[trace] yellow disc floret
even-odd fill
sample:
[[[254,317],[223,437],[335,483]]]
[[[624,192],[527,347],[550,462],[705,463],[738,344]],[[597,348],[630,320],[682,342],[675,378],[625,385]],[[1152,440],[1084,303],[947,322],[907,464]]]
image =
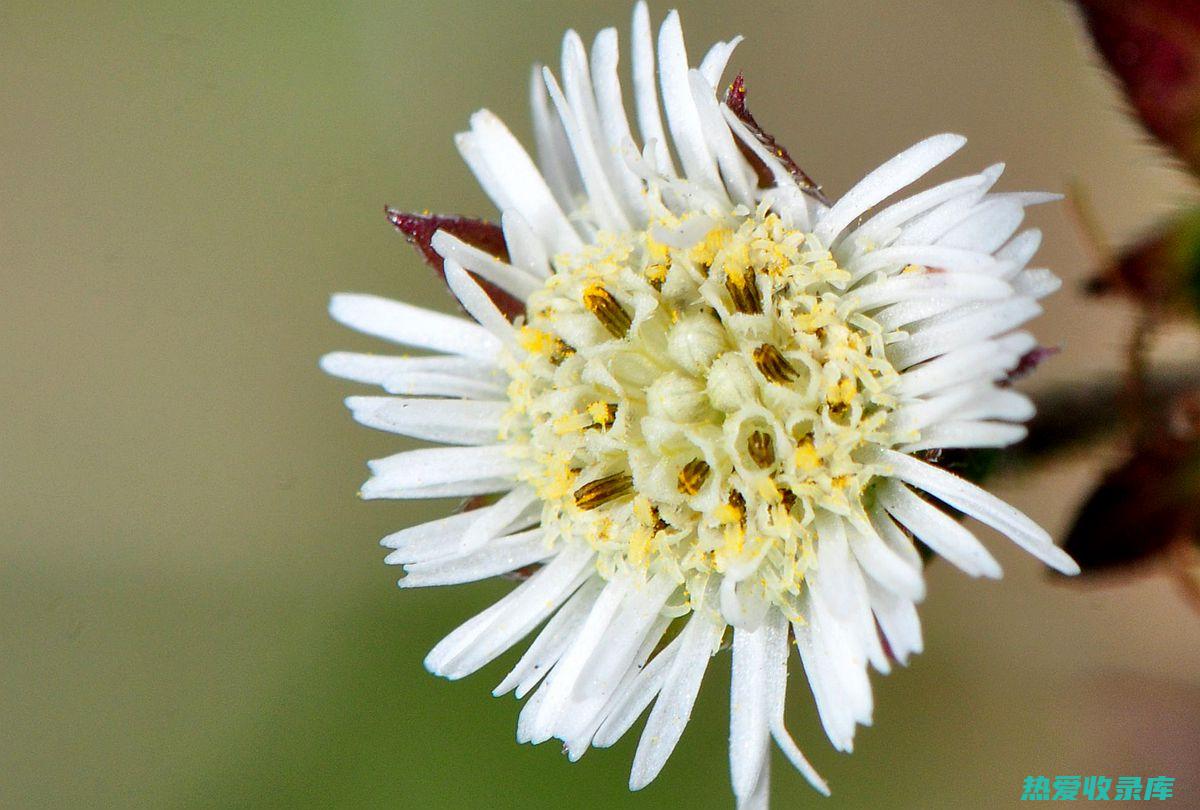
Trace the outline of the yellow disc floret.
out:
[[[860,520],[865,489],[880,472],[869,461],[875,448],[897,444],[889,425],[898,375],[883,352],[889,337],[878,324],[855,310],[849,275],[810,234],[788,227],[764,206],[752,214],[710,221],[662,219],[646,231],[602,236],[593,247],[555,259],[556,273],[529,299],[517,350],[508,357],[510,411],[504,433],[523,463],[521,477],[544,502],[542,519],[551,542],[587,541],[597,552],[602,575],[631,571],[672,574],[688,589],[714,574],[750,583],[792,616],[807,571],[814,565],[815,522],[822,511]]]

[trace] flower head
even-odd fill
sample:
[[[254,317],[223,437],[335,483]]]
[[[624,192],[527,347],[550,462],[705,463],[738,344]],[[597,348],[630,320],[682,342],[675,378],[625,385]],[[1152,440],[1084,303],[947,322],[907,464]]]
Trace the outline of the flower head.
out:
[[[828,737],[839,750],[850,750],[856,725],[870,723],[873,703],[866,665],[883,672],[923,647],[914,605],[925,595],[917,539],[971,575],[999,577],[999,565],[969,530],[941,509],[940,502],[999,530],[1058,571],[1074,572],[1074,564],[1029,517],[923,458],[927,451],[1005,446],[1022,438],[1032,405],[1004,382],[1036,344],[1019,326],[1041,312],[1037,300],[1059,286],[1052,273],[1026,267],[1041,239],[1036,229],[1017,233],[1027,207],[1053,195],[990,192],[1003,167],[995,166],[873,210],[958,150],[965,140],[955,135],[932,136],[880,166],[832,205],[749,115],[740,77],[722,102],[715,90],[737,40],[713,46],[697,69],[690,69],[676,13],[659,30],[657,71],[647,9],[636,6],[631,57],[639,149],[622,105],[616,31],[601,31],[589,54],[574,31],[565,38],[561,82],[548,70],[533,73],[533,101],[539,160],[536,164],[495,116],[481,110],[456,143],[501,213],[502,232],[476,223],[394,215],[397,225],[423,243],[472,321],[359,294],[334,297],[332,315],[353,328],[438,354],[413,358],[335,353],[323,360],[330,373],[382,386],[396,397],[351,397],[347,404],[364,424],[454,446],[412,450],[372,462],[364,498],[472,497],[474,508],[385,537],[406,587],[458,583],[516,571],[525,579],[509,595],[450,634],[425,659],[429,670],[453,679],[469,675],[545,624],[496,693],[530,694],[517,729],[521,740],[562,739],[571,758],[616,741],[654,703],[634,761],[630,787],[641,788],[658,774],[683,730],[710,659],[732,629],[731,767],[735,795],[743,806],[766,803],[771,738],[819,791],[827,789],[782,726],[789,652],[796,645]]]

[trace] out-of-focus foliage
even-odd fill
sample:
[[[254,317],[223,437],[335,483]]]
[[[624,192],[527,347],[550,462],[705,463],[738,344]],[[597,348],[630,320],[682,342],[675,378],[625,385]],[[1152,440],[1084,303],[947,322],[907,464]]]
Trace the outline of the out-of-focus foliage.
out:
[[[1166,429],[1149,433],[1125,462],[1107,474],[1082,507],[1064,546],[1087,573],[1100,573],[1151,560],[1176,543],[1195,543],[1200,525],[1200,422],[1200,391],[1176,398],[1160,422]]]
[[[1194,173],[1200,173],[1200,4],[1192,0],[1080,0],[1087,24],[1098,49],[1123,86],[1140,119],[1153,134],[1183,159]]]
[[[1097,413],[1120,419],[1130,440],[1126,458],[1106,475],[1081,508],[1064,546],[1088,573],[1121,571],[1157,559],[1166,559],[1194,598],[1200,591],[1195,552],[1200,524],[1200,398],[1198,369],[1183,369],[1182,392],[1167,392],[1152,383],[1147,357],[1155,327],[1168,315],[1200,316],[1200,208],[1190,208],[1159,225],[1153,232],[1108,258],[1089,288],[1094,293],[1121,293],[1139,308],[1137,326],[1129,339],[1128,366],[1119,396],[1105,408],[1092,401],[1067,422],[1066,435],[1099,435],[1096,431],[1071,429],[1070,424],[1095,425]],[[1117,79],[1143,125],[1193,173],[1200,177],[1200,4],[1192,0],[1078,0],[1096,47]]]

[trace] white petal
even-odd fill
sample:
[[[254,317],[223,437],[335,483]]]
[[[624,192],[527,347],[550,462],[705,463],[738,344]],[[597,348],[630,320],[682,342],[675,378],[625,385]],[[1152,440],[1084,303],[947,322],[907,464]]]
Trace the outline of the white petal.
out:
[[[1009,284],[999,279],[974,274],[926,273],[911,275],[902,275],[856,288],[851,295],[859,310],[866,310],[903,301],[931,296],[956,300],[994,300],[1011,296],[1014,290]]]
[[[464,158],[475,172],[485,190],[500,210],[516,209],[553,253],[579,250],[583,243],[572,227],[529,156],[501,121],[489,111],[481,110],[471,117],[472,130],[459,136],[457,141]]]
[[[989,167],[980,173],[983,178],[983,183],[975,189],[965,192],[954,198],[947,200],[931,210],[905,224],[900,235],[895,240],[896,245],[914,245],[929,244],[934,242],[970,214],[976,204],[982,199],[1003,173],[1004,164],[1000,163]]]
[[[657,776],[673,751],[689,720],[693,706],[710,659],[717,649],[725,629],[724,623],[715,618],[709,609],[695,610],[679,638],[679,650],[672,661],[660,694],[639,741],[630,776],[630,790],[638,790],[647,785]],[[612,729],[602,727],[601,733],[613,740]]]
[[[483,666],[508,649],[558,608],[591,573],[589,567],[594,555],[590,548],[580,544],[565,549],[544,567],[492,606],[466,622],[437,644],[425,659],[425,667],[434,674],[453,679],[463,677]]]
[[[531,742],[538,744],[554,736],[566,718],[566,713],[571,706],[571,697],[584,674],[584,666],[601,641],[620,608],[630,584],[627,580],[614,579],[608,582],[598,598],[579,632],[567,650],[553,668],[538,693],[541,699],[536,707],[531,702],[522,710],[519,722]]]
[[[680,634],[662,650],[638,673],[628,688],[620,692],[609,708],[607,715],[594,736],[592,744],[598,747],[608,747],[616,743],[632,726],[640,715],[659,693],[666,682],[670,667],[682,644]]]
[[[496,441],[503,416],[510,406],[505,402],[353,396],[346,399],[346,404],[351,410],[356,421],[366,426],[425,440],[454,444],[477,445]]]
[[[535,278],[542,279],[549,277],[551,270],[545,246],[539,240],[523,217],[515,210],[511,209],[502,213],[501,221],[505,242],[513,264]]]
[[[903,369],[945,353],[952,349],[989,339],[1013,329],[1041,314],[1043,308],[1031,299],[1018,297],[967,312],[955,313],[945,320],[923,328],[910,335],[909,340],[888,347],[888,355],[894,366]]]
[[[621,200],[631,219],[640,227],[646,223],[647,215],[642,181],[631,169],[624,157],[624,149],[634,143],[625,110],[619,76],[617,71],[619,58],[617,33],[613,28],[601,30],[595,39],[591,54],[592,77],[603,140],[600,149]]]
[[[735,629],[733,642],[730,709],[730,742],[729,749],[732,784],[734,793],[740,803],[751,796],[769,753],[769,731],[766,646],[767,629],[765,624],[754,631]]]
[[[595,145],[579,114],[571,108],[560,87],[549,69],[544,69],[543,78],[566,132],[575,161],[583,180],[592,214],[602,229],[621,231],[628,231],[631,226],[614,193],[596,151]]]
[[[604,583],[599,577],[592,577],[586,581],[554,615],[508,675],[493,691],[493,695],[500,696],[514,689],[517,698],[522,698],[535,687],[558,660],[582,625]]]
[[[1013,285],[1018,294],[1027,296],[1036,299],[1041,299],[1055,292],[1062,287],[1062,280],[1049,270],[1044,268],[1031,268],[1020,272],[1013,278]]]
[[[916,537],[949,562],[971,576],[982,576],[992,578],[1000,578],[1002,574],[999,564],[971,532],[944,512],[916,495],[905,487],[893,481],[888,481],[877,489],[880,502],[887,511]]]
[[[894,451],[883,451],[882,457],[893,469],[895,475],[906,482],[922,489],[953,507],[1001,532],[1042,561],[1065,574],[1079,573],[1079,568],[1072,558],[1054,544],[1048,533],[1020,511],[966,480],[914,458]]]
[[[710,87],[717,88],[731,56],[744,37],[739,35],[727,42],[719,42],[713,45],[705,56],[701,63],[699,70]]]
[[[692,182],[712,190],[723,191],[715,161],[705,142],[703,130],[688,79],[688,62],[678,12],[671,10],[660,28],[658,41],[659,55],[659,72],[663,101],[672,138],[687,178]]]
[[[942,134],[925,139],[886,162],[870,173],[852,188],[819,219],[815,233],[819,241],[825,245],[831,245],[845,227],[862,214],[883,200],[915,181],[959,150],[967,141],[960,135]]]
[[[584,194],[582,185],[562,123],[551,107],[543,79],[543,69],[541,65],[533,65],[530,82],[530,99],[539,166],[553,197],[563,210],[569,212],[575,210]],[[558,252],[548,243],[552,252]]]
[[[850,547],[858,563],[866,574],[889,590],[903,596],[911,601],[921,601],[925,594],[925,582],[920,570],[912,566],[910,562],[886,544],[870,526],[848,525],[847,530]]]
[[[989,254],[938,245],[896,245],[869,252],[858,258],[852,260],[847,268],[856,280],[879,270],[895,272],[909,264],[965,273],[979,273],[998,275],[1005,267]]]
[[[542,284],[538,279],[465,242],[444,230],[440,230],[434,234],[431,243],[433,248],[445,258],[453,260],[467,270],[484,279],[493,283],[522,301],[526,300],[531,294],[541,288]]]
[[[1016,201],[1009,199],[992,197],[977,205],[970,215],[952,228],[938,240],[939,244],[987,253],[992,253],[1001,247],[1017,230],[1024,218],[1024,208]]]
[[[464,531],[455,546],[456,553],[463,554],[472,552],[482,547],[491,539],[500,536],[523,515],[531,512],[536,513],[540,504],[534,488],[523,484],[510,492],[494,504],[476,521]]]
[[[866,584],[871,601],[872,609],[892,653],[899,663],[906,665],[910,654],[919,654],[923,649],[922,632],[918,614],[913,602],[890,591],[869,578]]]
[[[408,372],[448,374],[488,383],[495,383],[498,392],[503,394],[506,379],[502,372],[492,364],[464,357],[450,356],[405,357],[347,352],[333,352],[321,357],[320,366],[326,373],[358,382],[383,386],[392,375]]]
[[[819,590],[834,613],[841,616],[848,616],[853,610],[853,595],[849,584],[851,560],[845,526],[841,519],[826,512],[819,512],[817,520],[817,563],[818,573],[814,580],[813,587]]]
[[[1025,267],[1039,249],[1042,239],[1042,232],[1035,227],[1024,231],[1014,237],[1005,245],[995,252],[996,257],[1009,263],[1014,267],[1014,274]]]
[[[691,70],[688,75],[694,102],[708,146],[717,159],[721,174],[733,201],[753,208],[755,202],[751,186],[751,170],[736,146],[729,128],[723,118],[711,85],[697,70]]]
[[[665,176],[674,176],[675,172],[661,118],[655,76],[656,72],[653,40],[648,9],[644,0],[639,0],[634,9],[632,28],[632,72],[638,123],[644,144],[652,145],[658,171]]]
[[[402,587],[424,587],[464,583],[493,577],[548,559],[555,553],[546,543],[546,531],[540,527],[494,539],[484,547],[464,556],[411,564],[406,567],[406,576],[397,583]]]
[[[809,762],[786,729],[784,720],[788,673],[789,641],[788,624],[781,611],[774,610],[765,625],[766,636],[765,647],[766,681],[765,688],[767,697],[769,726],[772,736],[793,765],[815,789],[824,795],[831,795],[828,786]]]
[[[363,294],[338,294],[331,297],[330,314],[337,321],[356,330],[405,345],[469,357],[490,363],[494,361],[501,343],[483,328],[464,319],[441,314],[400,302]]]
[[[922,450],[937,448],[996,448],[1009,446],[1024,439],[1028,431],[1024,426],[1004,423],[966,420],[958,420],[932,425],[922,430],[919,440],[901,446],[900,450],[905,453],[912,453]]]
[[[444,263],[445,277],[449,287],[461,304],[476,321],[499,339],[507,343],[516,343],[516,333],[511,324],[477,282],[455,260],[447,258]]]
[[[972,175],[943,183],[892,204],[873,216],[851,234],[845,241],[860,242],[867,246],[916,217],[947,201],[983,187],[988,179],[982,175]]]
[[[907,370],[902,374],[897,393],[904,397],[921,396],[972,380],[992,381],[1002,376],[1017,364],[1022,355],[1036,346],[1036,340],[1027,333],[1015,333],[1005,338],[972,344],[951,351],[939,357]]]
[[[482,482],[490,485],[493,481],[510,479],[519,470],[519,461],[511,456],[507,444],[475,447],[428,448],[406,451],[367,463],[374,476],[362,486],[362,497],[369,499],[380,498],[442,497],[426,494],[431,491],[442,492],[438,487]]]

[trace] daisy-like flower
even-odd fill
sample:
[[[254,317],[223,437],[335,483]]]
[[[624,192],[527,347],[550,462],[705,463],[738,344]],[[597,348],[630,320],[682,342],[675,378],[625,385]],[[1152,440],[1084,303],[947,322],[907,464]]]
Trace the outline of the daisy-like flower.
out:
[[[460,626],[428,653],[427,669],[454,680],[473,673],[542,627],[496,693],[528,697],[517,724],[520,741],[562,740],[572,761],[592,746],[611,746],[653,702],[634,760],[629,786],[641,789],[659,773],[685,727],[710,660],[726,641],[733,648],[729,762],[739,807],[766,806],[771,739],[819,792],[828,790],[783,726],[789,659],[796,648],[827,735],[837,749],[850,751],[856,726],[872,722],[868,665],[883,673],[923,648],[916,610],[925,590],[917,539],[971,576],[1000,577],[996,559],[943,505],[988,524],[1060,572],[1075,573],[1075,563],[1026,515],[930,461],[940,450],[1001,447],[1022,439],[1033,405],[1006,382],[1036,341],[1018,328],[1042,311],[1037,301],[1060,284],[1048,270],[1026,267],[1041,241],[1038,230],[1018,231],[1026,207],[1054,195],[991,192],[1003,169],[997,165],[873,210],[961,148],[962,136],[935,135],[889,160],[832,204],[748,114],[740,76],[722,96],[716,91],[737,39],[717,44],[690,69],[677,13],[669,14],[653,41],[647,8],[634,12],[631,59],[638,145],[622,98],[615,30],[601,31],[589,53],[575,31],[565,35],[561,77],[537,68],[532,78],[537,163],[492,113],[480,110],[456,144],[501,214],[502,229],[476,221],[392,213],[393,219],[439,267],[470,320],[366,295],[335,295],[331,315],[351,328],[436,354],[418,357],[333,353],[322,360],[329,373],[382,387],[392,396],[355,396],[346,403],[365,425],[451,446],[411,450],[371,462],[363,498],[472,498],[468,509],[385,537],[389,562],[406,566],[402,587],[456,584],[513,572],[523,581],[499,602]]]

